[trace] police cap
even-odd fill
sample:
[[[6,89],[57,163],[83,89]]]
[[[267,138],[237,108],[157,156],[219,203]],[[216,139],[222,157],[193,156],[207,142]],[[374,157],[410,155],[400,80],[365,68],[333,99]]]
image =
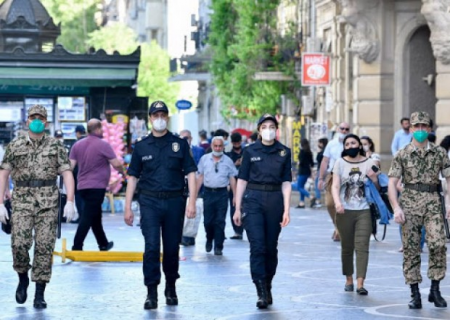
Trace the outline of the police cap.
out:
[[[169,112],[167,105],[162,101],[155,101],[150,105],[149,114],[150,115],[160,111],[164,112],[168,114]]]
[[[430,126],[430,117],[428,113],[427,112],[419,111],[420,112],[415,112],[411,114],[410,121],[411,125],[421,124],[425,124],[429,126]]]
[[[273,121],[275,124],[276,128],[278,128],[278,122],[276,118],[272,115],[267,113],[260,117],[260,118],[257,124],[258,129],[260,126],[264,121],[269,120]]]
[[[63,136],[63,132],[60,130],[56,130],[54,134],[54,137],[57,138],[62,138]]]
[[[84,126],[82,125],[77,125],[75,129],[75,132],[78,133],[85,134],[86,132],[86,130]]]
[[[46,119],[47,119],[47,110],[41,105],[33,105],[33,106],[29,108],[28,113],[28,117],[33,116],[31,115],[36,115],[36,114],[40,115]]]

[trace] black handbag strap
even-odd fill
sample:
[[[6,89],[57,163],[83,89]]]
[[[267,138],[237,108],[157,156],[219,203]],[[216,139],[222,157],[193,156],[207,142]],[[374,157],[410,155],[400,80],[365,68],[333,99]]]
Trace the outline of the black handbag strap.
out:
[[[386,236],[387,226],[385,223],[383,233],[381,240],[378,240],[377,236],[376,238],[376,233],[373,233],[374,239],[379,242],[383,241],[385,238]]]

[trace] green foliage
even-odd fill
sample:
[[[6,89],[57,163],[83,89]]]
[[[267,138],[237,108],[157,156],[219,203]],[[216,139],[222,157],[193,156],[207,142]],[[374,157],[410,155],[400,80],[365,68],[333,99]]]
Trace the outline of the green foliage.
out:
[[[56,41],[61,44],[69,51],[76,53],[85,53],[88,49],[86,42],[89,33],[97,29],[98,29],[94,18],[99,6],[102,2],[102,0],[41,0],[42,3],[54,20],[56,24],[61,23],[61,34]]]
[[[176,111],[175,104],[180,88],[178,83],[169,83],[167,79],[171,76],[169,64],[170,60],[169,55],[154,41],[150,44],[141,44],[141,61],[139,66],[138,83],[138,96],[148,96],[150,102],[157,100],[162,100],[169,106],[171,113]],[[131,28],[119,23],[117,23],[110,26],[102,28],[91,33],[87,42],[88,45],[98,49],[102,48],[108,53],[112,54],[115,50],[122,54],[129,54],[136,50],[139,45],[135,32]]]
[[[294,62],[286,58],[286,53],[292,52],[297,42],[290,40],[292,35],[282,38],[278,36],[276,28],[277,19],[276,10],[281,0],[213,0],[212,4],[213,14],[211,18],[211,30],[208,41],[213,52],[213,57],[210,69],[224,106],[222,112],[225,117],[233,116],[239,118],[252,119],[266,112],[275,113],[279,107],[281,94],[287,94],[294,97],[295,88],[299,88],[299,81],[254,81],[254,73],[262,71],[279,71],[294,77]]]

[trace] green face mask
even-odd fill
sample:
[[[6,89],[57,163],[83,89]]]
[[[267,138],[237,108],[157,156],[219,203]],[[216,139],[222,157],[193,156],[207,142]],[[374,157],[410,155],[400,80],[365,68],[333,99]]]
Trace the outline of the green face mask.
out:
[[[413,133],[413,136],[416,141],[420,143],[424,142],[428,137],[428,132],[423,130],[418,130]]]
[[[45,128],[45,124],[40,120],[39,119],[35,119],[30,122],[29,127],[30,131],[34,133],[39,134],[43,132],[44,132]]]

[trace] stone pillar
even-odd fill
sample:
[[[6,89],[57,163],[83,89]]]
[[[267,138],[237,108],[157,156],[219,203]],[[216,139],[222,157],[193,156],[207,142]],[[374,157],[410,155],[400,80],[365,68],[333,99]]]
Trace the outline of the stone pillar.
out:
[[[437,127],[436,134],[438,139],[437,142],[438,144],[446,135],[450,135],[450,64],[444,64],[437,60],[436,70],[437,68],[436,87],[436,97],[438,100],[436,106],[436,123]]]

